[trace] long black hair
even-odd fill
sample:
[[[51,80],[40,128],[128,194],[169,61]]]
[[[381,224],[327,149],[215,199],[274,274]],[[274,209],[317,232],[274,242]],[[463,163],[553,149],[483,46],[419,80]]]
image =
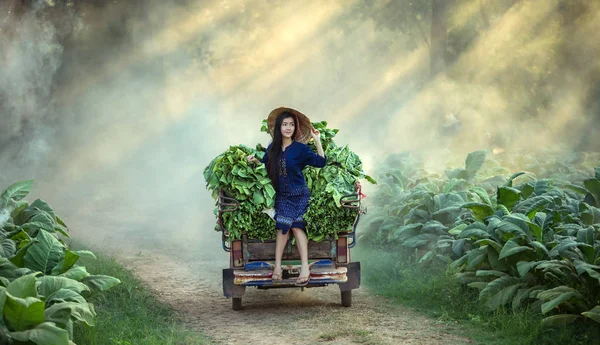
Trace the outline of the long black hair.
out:
[[[270,150],[265,154],[269,154],[268,158],[267,167],[268,175],[272,183],[276,190],[278,185],[278,178],[279,162],[282,151],[282,142],[283,140],[281,132],[281,128],[283,121],[288,118],[292,118],[294,121],[294,133],[291,135],[294,140],[298,129],[298,123],[297,119],[295,115],[289,112],[282,112],[277,118],[275,122],[274,128],[273,139]]]

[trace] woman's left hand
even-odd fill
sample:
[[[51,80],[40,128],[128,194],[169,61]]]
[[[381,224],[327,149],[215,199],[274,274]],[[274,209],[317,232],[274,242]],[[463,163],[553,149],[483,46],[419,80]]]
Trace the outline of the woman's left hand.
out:
[[[312,138],[316,141],[320,141],[320,131],[316,129],[313,127],[311,130],[311,134]]]

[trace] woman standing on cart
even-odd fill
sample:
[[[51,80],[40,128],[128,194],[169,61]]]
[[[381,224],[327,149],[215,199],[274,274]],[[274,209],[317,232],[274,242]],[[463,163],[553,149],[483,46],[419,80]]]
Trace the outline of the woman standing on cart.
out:
[[[280,281],[282,277],[281,262],[285,246],[289,238],[290,230],[294,234],[301,260],[301,270],[295,286],[306,286],[309,282],[310,272],[308,261],[308,242],[305,224],[303,217],[308,208],[310,194],[302,170],[308,165],[315,167],[325,167],[326,160],[320,139],[320,132],[313,128],[309,118],[298,111],[290,108],[280,107],[271,112],[267,120],[269,131],[273,139],[261,161],[266,165],[269,177],[276,191],[275,202],[275,217],[277,233],[275,259],[275,266],[272,277],[273,281]],[[317,149],[316,155],[307,144],[311,137],[313,138]],[[247,157],[247,161],[260,162],[253,155]]]

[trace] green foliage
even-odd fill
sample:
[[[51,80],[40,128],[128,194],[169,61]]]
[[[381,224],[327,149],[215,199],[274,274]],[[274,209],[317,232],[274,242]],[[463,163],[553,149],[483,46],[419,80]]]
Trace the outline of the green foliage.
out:
[[[93,327],[96,314],[93,305],[86,300],[94,293],[107,290],[120,283],[118,279],[106,276],[90,276],[84,267],[76,264],[80,257],[94,257],[93,253],[86,251],[71,251],[57,235],[68,236],[66,225],[45,201],[38,199],[30,204],[22,200],[31,190],[34,181],[21,181],[10,186],[0,195],[0,240],[1,244],[0,257],[0,308],[3,312],[0,327],[0,342],[13,341],[23,344],[50,345],[74,344],[72,331],[73,325],[79,323]]]
[[[239,202],[239,210],[235,212],[225,212],[222,217],[223,225],[229,232],[229,239],[239,239],[245,231],[251,238],[268,239],[275,237],[274,222],[267,214],[261,212],[265,209],[272,208],[275,202],[275,191],[270,180],[265,166],[261,164],[254,167],[254,163],[247,163],[246,156],[260,154],[261,158],[264,153],[243,145],[232,146],[222,154],[213,159],[204,171],[204,177],[207,183],[207,188],[212,191],[213,198],[218,200],[220,191],[227,196],[233,198]]]
[[[232,147],[214,159],[204,170],[204,177],[207,183],[207,187],[217,201],[221,192],[239,202],[239,210],[232,212],[222,212],[222,223],[215,228],[218,232],[224,227],[228,232],[228,240],[240,239],[244,233],[250,238],[265,240],[275,239],[276,235],[275,222],[264,211],[274,206],[275,191],[268,176],[266,168],[263,164],[247,163],[246,156],[251,155],[262,157],[266,150],[259,143],[255,150],[243,145]],[[306,167],[303,172],[311,195],[309,206],[304,218],[307,223],[307,233],[310,240],[319,241],[343,231],[350,231],[357,215],[357,209],[343,208],[340,202],[344,196],[354,194],[352,199],[357,200],[356,191],[358,179],[365,179],[372,183],[376,183],[374,179],[364,174],[360,158],[346,146],[338,147],[333,140],[339,130],[327,128],[327,121],[313,123],[314,128],[321,132],[321,140],[327,160],[327,165],[322,168]],[[267,122],[263,120],[262,131],[267,132]],[[314,141],[307,144],[315,151]],[[218,207],[214,214],[219,214]]]
[[[464,168],[447,171],[447,180],[434,179],[435,175],[429,177],[411,176],[405,172],[390,169],[393,178],[383,182],[379,194],[389,203],[376,208],[377,220],[371,220],[364,237],[376,246],[401,251],[407,255],[413,255],[421,265],[442,262],[458,272],[456,276],[462,283],[479,290],[479,299],[491,310],[506,308],[520,309],[527,308],[544,315],[541,326],[554,327],[574,322],[599,322],[598,309],[600,294],[600,209],[593,205],[598,178],[583,178],[578,182],[547,179],[534,179],[516,185],[512,185],[522,173],[515,174],[492,189],[482,185],[489,181],[480,171],[486,165],[471,154],[467,160],[479,170]],[[455,178],[466,181],[460,192],[449,192],[441,187],[450,183],[457,185]],[[443,210],[453,210],[453,206],[461,210],[443,218],[435,217]],[[436,227],[431,227],[432,219],[441,221]]]

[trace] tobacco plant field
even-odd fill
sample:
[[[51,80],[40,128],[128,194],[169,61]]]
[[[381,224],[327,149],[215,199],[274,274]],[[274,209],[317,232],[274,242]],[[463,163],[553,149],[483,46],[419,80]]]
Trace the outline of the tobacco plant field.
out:
[[[96,258],[92,252],[83,250],[70,250],[63,240],[69,237],[67,225],[44,200],[38,199],[30,203],[24,200],[33,186],[32,179],[15,183],[7,188],[0,196],[0,344],[73,345],[73,324],[83,324],[87,326],[94,326],[96,313],[92,304],[88,302],[89,298],[120,283],[117,278],[104,275],[90,275],[84,266],[76,264],[80,258]]]
[[[372,195],[367,224],[363,224],[360,238],[370,246],[410,258],[417,265],[445,264],[448,271],[468,289],[478,290],[479,302],[491,310],[527,310],[542,314],[542,327],[560,327],[574,323],[600,323],[600,167],[600,155],[591,153],[565,153],[549,152],[538,154],[520,152],[509,157],[492,157],[485,151],[476,151],[468,154],[463,164],[449,163],[452,168],[433,172],[419,157],[406,153],[389,156],[379,169],[379,185]]]

